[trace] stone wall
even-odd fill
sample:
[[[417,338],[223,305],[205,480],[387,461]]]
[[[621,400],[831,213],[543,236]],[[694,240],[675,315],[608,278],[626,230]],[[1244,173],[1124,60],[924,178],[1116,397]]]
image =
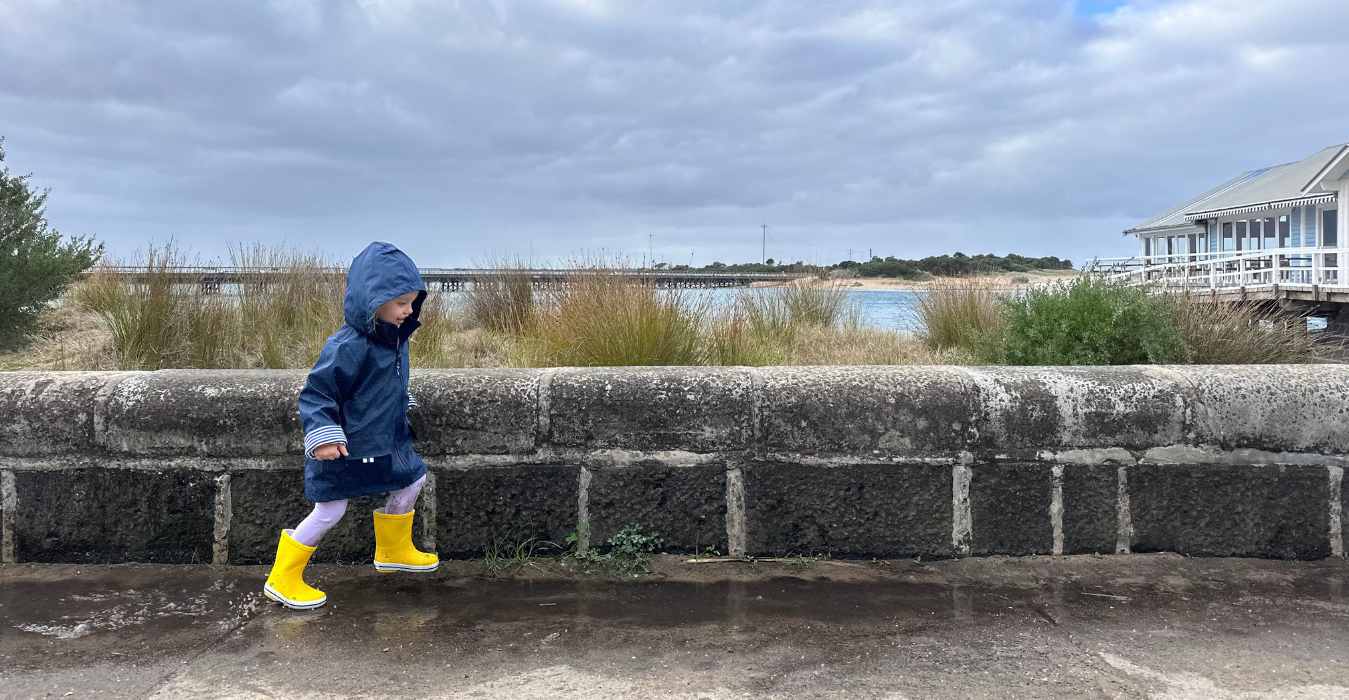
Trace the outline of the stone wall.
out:
[[[1310,559],[1344,555],[1346,491],[1341,484],[1349,449],[1349,367],[1330,366],[1078,368],[848,367],[425,370],[414,372],[416,446],[432,469],[418,509],[418,537],[445,556],[478,556],[492,543],[505,547],[532,538],[559,542],[574,531],[584,549],[631,523],[662,536],[671,550],[899,557],[1174,551],[1186,554]],[[308,510],[302,495],[302,437],[295,406],[303,371],[165,371],[90,373],[0,373],[0,516],[3,562],[111,562],[256,563],[270,561],[279,528],[293,526]],[[320,561],[368,562],[373,538],[368,512],[380,499],[358,501],[320,547]]]

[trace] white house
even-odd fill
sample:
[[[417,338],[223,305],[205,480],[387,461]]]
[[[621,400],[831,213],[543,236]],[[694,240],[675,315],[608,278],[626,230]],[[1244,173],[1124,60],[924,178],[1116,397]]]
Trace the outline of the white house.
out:
[[[1256,283],[1346,286],[1349,279],[1349,215],[1349,143],[1325,148],[1302,160],[1246,172],[1123,233],[1138,237],[1144,269],[1160,265],[1187,268],[1181,271],[1192,279],[1213,276],[1215,287]],[[1227,285],[1219,277],[1236,274]],[[1193,269],[1200,262],[1203,269]]]

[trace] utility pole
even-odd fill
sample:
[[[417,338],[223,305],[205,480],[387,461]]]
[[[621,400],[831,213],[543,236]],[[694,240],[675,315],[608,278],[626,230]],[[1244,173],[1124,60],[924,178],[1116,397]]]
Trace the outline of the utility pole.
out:
[[[767,227],[766,223],[761,225],[762,231],[761,256],[761,264],[766,264],[766,233]]]
[[[654,234],[648,233],[648,256],[650,260],[650,264],[654,269],[655,262],[653,250],[653,240]]]

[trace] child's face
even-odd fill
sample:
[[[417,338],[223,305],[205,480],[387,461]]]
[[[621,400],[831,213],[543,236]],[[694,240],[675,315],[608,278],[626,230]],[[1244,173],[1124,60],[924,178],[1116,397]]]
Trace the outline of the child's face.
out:
[[[383,304],[377,309],[376,314],[378,319],[399,327],[413,311],[412,304],[417,299],[418,293],[414,291],[395,298]]]

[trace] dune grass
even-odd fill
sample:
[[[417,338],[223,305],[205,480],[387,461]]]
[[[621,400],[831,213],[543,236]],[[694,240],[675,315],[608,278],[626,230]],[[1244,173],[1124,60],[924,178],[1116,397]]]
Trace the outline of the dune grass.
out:
[[[973,279],[934,285],[918,304],[925,331],[915,334],[865,327],[841,286],[798,283],[778,288],[740,290],[729,304],[716,307],[702,297],[619,276],[620,263],[574,263],[571,273],[554,285],[536,290],[516,264],[505,266],[459,298],[433,292],[422,307],[422,323],[410,347],[414,367],[443,367],[707,365],[740,366],[870,364],[1108,364],[1122,362],[1243,363],[1326,361],[1344,348],[1327,334],[1307,334],[1304,320],[1258,306],[1226,305],[1110,287],[1094,280],[1076,280],[1013,294]],[[3,369],[308,368],[327,337],[342,325],[343,277],[321,256],[256,246],[231,250],[234,266],[279,268],[279,274],[240,286],[233,294],[213,293],[194,280],[173,280],[169,270],[191,261],[171,245],[151,248],[134,263],[146,272],[143,284],[98,271],[71,289],[63,304],[44,315],[41,341],[24,354],[0,357]]]
[[[1025,365],[1177,364],[1251,364],[1328,362],[1343,354],[1343,343],[1331,335],[1308,333],[1305,318],[1262,304],[1217,304],[1186,295],[1160,294],[1142,288],[1121,286],[1084,276],[1006,296],[973,280],[933,287],[920,302],[919,312],[926,329],[922,336],[929,350],[955,349],[981,363]]]
[[[1003,326],[1003,316],[1000,303],[1006,293],[993,287],[990,283],[974,278],[966,278],[932,286],[919,300],[917,311],[924,327],[921,336],[927,347],[934,351],[958,351],[973,355],[980,354],[980,346],[986,339],[1000,334]]]
[[[493,332],[513,334],[525,332],[534,322],[537,299],[525,262],[516,260],[499,262],[491,265],[495,273],[475,280],[464,292],[464,306],[467,316],[478,326]]]
[[[1343,355],[1345,341],[1330,334],[1307,332],[1305,317],[1254,304],[1213,304],[1182,295],[1171,297],[1172,313],[1183,341],[1183,362],[1190,364],[1299,364],[1324,362]]]
[[[649,282],[631,280],[620,275],[612,268],[594,265],[576,266],[566,282],[546,289],[534,310],[532,320],[518,335],[518,364],[534,367],[551,366],[643,366],[703,364],[701,322],[704,310],[681,295],[678,290],[659,289]]]

